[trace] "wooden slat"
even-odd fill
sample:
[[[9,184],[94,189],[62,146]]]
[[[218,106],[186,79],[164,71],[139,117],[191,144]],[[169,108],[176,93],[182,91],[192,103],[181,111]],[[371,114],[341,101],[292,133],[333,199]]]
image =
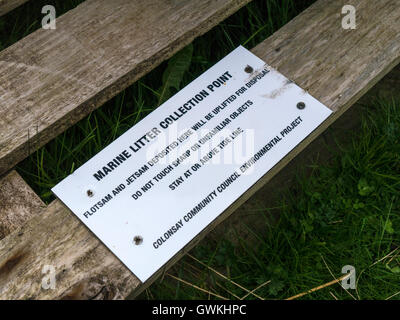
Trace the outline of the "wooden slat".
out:
[[[5,14],[23,4],[29,0],[0,0],[0,16],[4,15]]]
[[[331,117],[319,127],[221,215],[208,227],[171,260],[164,268],[168,268],[218,224],[233,212],[268,181],[358,99],[400,61],[400,26],[397,22],[400,17],[400,9],[397,5],[397,0],[382,0],[378,3],[371,0],[340,0],[336,1],[320,0],[272,36],[256,47],[253,52],[305,88],[334,111]],[[132,288],[136,295],[164,271],[161,270],[144,284],[140,283],[59,201],[55,201],[39,216],[30,220],[18,233],[13,233],[0,242],[0,298],[87,298],[93,296],[105,298],[119,298],[127,295]],[[44,263],[56,266],[58,280],[56,289],[48,291],[40,289],[40,270]],[[340,26],[341,6],[345,4],[353,4],[357,9],[358,30],[342,30]]]
[[[372,89],[368,93],[368,95],[363,96],[361,100],[362,103],[371,103],[373,96],[376,100],[376,98],[390,99],[394,98],[400,100],[400,63],[389,73]]]
[[[0,178],[0,240],[17,229],[33,217],[39,214],[44,209],[45,205],[32,189],[30,188],[16,171],[11,171],[10,173]]]
[[[0,295],[1,299],[15,298],[20,299],[49,299],[53,298],[74,299],[109,298],[122,298],[128,294],[131,288],[139,286],[140,282],[120,263],[118,259],[105,248],[59,201],[55,201],[44,210],[39,218],[34,218],[15,234],[3,239],[5,240],[0,246],[1,255],[0,270]],[[56,268],[57,274],[56,289],[45,290],[41,287],[43,275],[41,271],[44,265],[52,265]]]
[[[283,168],[267,183],[261,188],[247,201],[242,205],[231,215],[208,234],[202,241],[213,241],[217,243],[223,239],[230,241],[233,245],[239,244],[238,233],[243,241],[259,241],[253,234],[260,234],[266,230],[265,218],[264,213],[260,219],[260,208],[269,208],[265,211],[272,215],[270,223],[275,222],[282,209],[274,205],[281,203],[282,197],[288,190],[298,187],[297,181],[293,177],[294,173],[302,172],[310,175],[314,170],[314,165],[325,165],[345,146],[351,144],[362,125],[362,119],[366,114],[366,106],[373,106],[382,99],[390,101],[394,98],[400,101],[400,63],[395,68],[391,71],[342,115],[326,130],[314,140]],[[176,270],[180,270],[179,262],[174,266]]]
[[[57,19],[57,30],[38,30],[0,53],[0,174],[9,169],[28,155],[128,86],[161,62],[240,8],[251,0],[187,0],[183,1],[169,0],[88,0]]]

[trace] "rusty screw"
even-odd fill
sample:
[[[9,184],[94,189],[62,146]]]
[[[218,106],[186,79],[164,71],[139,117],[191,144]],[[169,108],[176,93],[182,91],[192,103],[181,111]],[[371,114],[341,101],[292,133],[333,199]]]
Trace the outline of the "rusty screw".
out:
[[[245,72],[250,74],[251,73],[255,70],[249,65],[247,65],[244,70]]]
[[[93,191],[89,189],[88,191],[87,189],[87,196],[89,197],[93,197],[94,196],[94,192]]]
[[[143,237],[139,235],[138,235],[134,237],[133,241],[135,245],[139,245],[143,243]]]

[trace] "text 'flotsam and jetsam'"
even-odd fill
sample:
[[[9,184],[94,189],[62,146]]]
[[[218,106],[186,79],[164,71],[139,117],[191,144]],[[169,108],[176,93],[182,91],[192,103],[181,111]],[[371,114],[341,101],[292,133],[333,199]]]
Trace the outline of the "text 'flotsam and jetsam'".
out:
[[[131,174],[126,180],[126,184],[121,184],[104,197],[88,210],[84,215],[87,218],[104,206],[114,197],[118,195],[122,190],[149,170],[152,165],[158,161],[160,157],[162,157],[178,146],[178,142],[175,141],[164,149],[160,154],[158,154],[146,164]],[[270,71],[264,68],[256,77],[254,77],[232,95],[225,100],[212,110],[212,112],[208,114],[208,118],[218,114],[231,103],[237,98],[235,97],[242,94],[249,88],[255,84]],[[113,162],[108,164],[108,169],[112,171],[122,163],[132,156],[131,152],[124,150],[121,154],[116,157]],[[230,118],[226,118],[218,125],[207,134],[200,139],[199,142],[203,143],[211,138],[216,132],[221,130],[231,122]],[[158,128],[154,128],[136,142],[144,146],[146,142],[156,138],[161,132]],[[247,101],[229,115],[232,120],[236,118],[254,103],[250,100]],[[231,77],[228,71],[223,74],[229,78],[220,77],[218,81],[207,87],[211,92],[220,86]],[[162,172],[156,174],[153,179],[157,182],[163,178],[172,170],[171,166],[167,166]],[[175,161],[174,164],[176,166],[190,155],[187,152]],[[150,181],[141,189],[148,190],[154,183]],[[130,150],[137,152],[138,150],[134,146],[130,146]],[[191,129],[183,135],[186,135],[186,139],[191,133]],[[105,177],[110,171],[106,170],[102,173]],[[102,174],[98,172],[100,180],[103,178]],[[195,124],[192,128],[195,132],[197,129]],[[242,129],[238,128],[238,133],[242,132]],[[135,200],[135,194],[131,195]],[[175,189],[170,186],[171,190]]]
[[[297,127],[303,122],[303,120],[300,115],[291,122],[291,123],[281,130],[279,134],[274,137],[260,149],[249,159],[239,167],[237,171],[230,178],[231,182],[239,178],[241,174],[246,172],[248,170],[259,160],[263,157],[273,148],[277,145]],[[111,200],[121,192],[125,187],[124,185],[119,185],[121,186],[116,187],[113,191],[105,196],[99,201],[95,203],[92,207],[83,214],[84,218],[89,218],[91,216],[104,206]],[[202,208],[203,204],[195,207],[195,211],[191,211],[187,214],[186,218],[189,220],[193,218]],[[221,192],[225,190],[227,186],[226,181],[218,186],[216,191]],[[180,229],[175,226],[175,228],[171,228],[173,234],[175,229],[177,231]],[[172,235],[170,231],[166,232],[169,234],[168,238]],[[187,222],[189,222],[185,220],[185,216],[183,219]]]

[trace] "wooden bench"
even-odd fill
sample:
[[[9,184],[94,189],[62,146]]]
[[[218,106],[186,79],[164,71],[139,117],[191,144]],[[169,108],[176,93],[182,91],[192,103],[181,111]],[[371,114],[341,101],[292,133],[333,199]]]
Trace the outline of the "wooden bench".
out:
[[[0,0],[0,16],[4,15],[5,14],[23,4],[29,0]]]
[[[384,0],[377,2],[370,0],[320,0],[251,51],[257,55],[332,109],[333,113],[322,125],[292,151],[179,253],[161,270],[143,284],[81,224],[70,211],[57,200],[45,207],[14,171],[6,175],[1,182],[2,190],[11,190],[0,193],[0,214],[17,222],[9,224],[0,243],[0,298],[50,299],[59,298],[84,299],[96,296],[103,298],[124,298],[133,290],[137,295],[189,250],[213,228],[231,214],[265,184],[293,158],[340,116],[400,61],[400,11],[395,0]],[[0,173],[5,173],[25,157],[99,106],[188,43],[236,10],[247,1],[198,1],[177,2],[154,0],[150,3],[115,0],[116,8],[104,0],[88,0],[58,19],[56,35],[39,30],[0,53]],[[344,30],[341,26],[341,7],[346,4],[354,5],[357,10],[357,30]],[[42,267],[47,264],[54,265],[58,274],[56,290],[41,289]],[[133,30],[124,28],[125,23],[140,15],[156,24],[138,24]],[[2,206],[11,194],[20,194],[24,189],[25,199],[37,199],[32,201],[22,201],[20,197]],[[86,21],[77,33],[75,21],[81,17],[83,11]],[[66,42],[74,43],[73,49],[63,46]],[[163,25],[158,24],[157,16],[162,16]],[[104,44],[101,50],[95,45],[100,42]],[[88,39],[96,39],[96,43],[91,43]],[[116,31],[122,37],[114,37]],[[26,85],[29,78],[29,91]]]

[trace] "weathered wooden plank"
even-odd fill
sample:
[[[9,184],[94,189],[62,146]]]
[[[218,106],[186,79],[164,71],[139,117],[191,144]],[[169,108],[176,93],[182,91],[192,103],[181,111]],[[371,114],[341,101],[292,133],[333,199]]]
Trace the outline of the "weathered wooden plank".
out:
[[[40,213],[45,206],[45,205],[33,190],[30,188],[16,171],[11,171],[10,173],[0,178],[0,240],[17,229],[30,219]]]
[[[164,269],[172,265],[211,230],[233,212],[267,182],[370,88],[398,63],[400,58],[400,26],[397,22],[400,16],[400,9],[396,4],[397,0],[383,0],[378,3],[368,0],[353,0],[339,1],[320,0],[252,51],[305,88],[334,111],[332,116],[271,170],[170,261]],[[87,298],[92,296],[111,298],[119,298],[127,295],[132,288],[136,295],[164,271],[161,270],[143,285],[58,201],[54,201],[40,216],[31,219],[18,233],[13,233],[0,242],[0,298]],[[353,4],[358,10],[358,30],[342,30],[340,26],[340,13],[342,4]],[[41,276],[40,271],[43,264],[53,264],[57,271],[57,285],[55,290],[46,291],[40,288]]]
[[[4,242],[0,244],[1,257],[0,270],[1,299],[15,298],[20,299],[48,299],[52,298],[75,299],[106,298],[122,298],[130,289],[137,286],[141,283],[99,242],[59,201],[55,201],[42,212],[41,216],[32,219],[14,234],[6,238]],[[54,290],[46,290],[42,288],[42,270],[45,265],[54,266],[57,272],[56,286]]]
[[[251,0],[206,0],[202,1],[190,0],[185,1],[165,0],[88,0],[57,19],[57,30],[38,30],[0,53],[0,174],[9,169],[28,155],[135,81],[198,36],[204,33]]]
[[[400,99],[400,63],[392,70],[365,95],[361,98],[359,102],[366,104],[371,103],[373,96],[376,100],[376,98],[390,99],[394,98],[396,99]]]
[[[361,129],[362,119],[366,111],[365,106],[374,106],[381,98],[391,100],[392,98],[400,100],[400,64],[399,64],[391,71],[342,115],[326,130],[314,140],[283,168],[267,183],[261,188],[247,201],[242,205],[222,223],[210,232],[203,241],[208,240],[218,242],[224,238],[229,240],[234,244],[238,243],[237,234],[240,234],[240,238],[246,241],[259,241],[254,236],[253,232],[259,234],[265,231],[265,223],[260,223],[260,208],[271,208],[267,211],[273,216],[270,221],[272,224],[275,218],[274,215],[280,213],[280,208],[270,209],[280,203],[281,197],[286,191],[296,187],[296,179],[293,178],[294,173],[303,172],[310,174],[314,171],[313,166],[327,164],[335,154],[335,151],[340,152],[340,147],[351,144],[357,132]],[[175,269],[179,271],[179,266],[175,265]]]
[[[295,18],[287,27],[284,38],[279,30],[265,42],[258,45],[253,51],[257,55],[263,58],[280,71],[325,104],[335,112],[328,122],[323,125],[326,127],[379,81],[386,74],[400,62],[400,9],[398,1],[387,0],[377,2],[372,0],[358,1],[340,1],[322,1],[313,6],[302,15]],[[346,4],[354,4],[357,14],[357,30],[344,30],[341,26],[341,7]],[[315,10],[323,10],[324,15],[316,14]],[[310,19],[307,23],[303,23],[303,19]],[[321,3],[325,4],[326,8],[321,8]],[[298,46],[293,47],[294,40]]]
[[[4,15],[5,14],[23,4],[29,0],[0,0],[0,16]]]

